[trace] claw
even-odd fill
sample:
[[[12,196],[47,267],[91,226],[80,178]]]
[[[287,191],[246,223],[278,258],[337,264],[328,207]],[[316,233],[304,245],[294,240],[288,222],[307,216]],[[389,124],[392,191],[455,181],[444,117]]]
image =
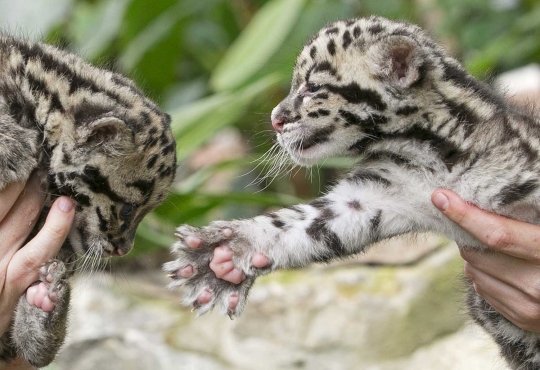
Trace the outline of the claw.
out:
[[[174,235],[180,240],[182,241],[184,240],[184,236],[183,235],[179,233],[175,233]]]
[[[47,272],[50,272],[56,268],[58,264],[57,262],[52,262],[48,267]]]

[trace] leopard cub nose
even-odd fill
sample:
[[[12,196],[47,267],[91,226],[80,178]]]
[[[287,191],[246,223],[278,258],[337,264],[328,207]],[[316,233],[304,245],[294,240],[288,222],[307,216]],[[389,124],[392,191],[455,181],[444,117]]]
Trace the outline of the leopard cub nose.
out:
[[[281,133],[285,124],[285,120],[281,118],[276,118],[272,119],[272,126],[276,132]]]

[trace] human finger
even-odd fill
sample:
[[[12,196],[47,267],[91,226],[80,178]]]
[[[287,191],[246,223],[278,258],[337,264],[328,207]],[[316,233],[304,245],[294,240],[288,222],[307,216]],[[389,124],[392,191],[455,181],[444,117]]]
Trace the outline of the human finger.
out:
[[[21,295],[31,283],[37,280],[38,276],[38,271],[41,266],[56,255],[64,242],[72,226],[75,211],[73,201],[67,197],[61,197],[54,202],[48,215],[45,224],[38,234],[14,255],[9,265],[7,275],[7,281],[12,285],[12,289],[16,292],[13,294]]]
[[[540,263],[540,226],[533,225],[492,214],[464,201],[456,194],[449,190],[436,190],[432,195],[432,202],[438,208],[452,221],[467,231],[483,244],[498,251],[517,257],[534,261]]]
[[[474,287],[477,293],[485,299],[492,307],[506,318],[517,326],[525,330],[534,331],[540,331],[540,303],[532,301],[521,291],[477,269],[466,263],[465,269],[465,273],[470,280],[474,283]]]
[[[461,255],[471,266],[505,283],[522,292],[528,296],[530,300],[540,302],[540,266],[529,261],[502,253],[494,252],[486,252],[475,250],[468,248],[460,248]]]

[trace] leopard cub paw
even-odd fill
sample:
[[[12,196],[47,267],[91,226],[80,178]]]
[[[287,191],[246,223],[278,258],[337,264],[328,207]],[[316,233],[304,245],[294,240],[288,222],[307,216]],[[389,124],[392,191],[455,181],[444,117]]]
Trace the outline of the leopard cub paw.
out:
[[[248,293],[256,277],[248,262],[251,248],[247,238],[241,236],[234,223],[216,222],[207,227],[199,228],[185,225],[178,228],[176,235],[179,241],[173,245],[172,251],[176,259],[164,265],[164,269],[172,280],[169,286],[170,288],[183,287],[183,303],[197,311],[197,315],[202,315],[217,306],[222,314],[227,314],[231,317],[240,316],[244,308]],[[224,280],[225,275],[214,271],[211,266],[216,263],[216,258],[222,258],[224,252],[231,253],[224,265],[226,273],[230,273],[233,269],[242,274],[241,278],[231,279],[235,282]]]
[[[40,268],[40,280],[27,289],[26,296],[27,301],[31,306],[35,306],[42,309],[45,312],[50,312],[54,310],[57,303],[63,296],[68,288],[66,280],[66,268],[63,262],[56,260],[51,260]]]

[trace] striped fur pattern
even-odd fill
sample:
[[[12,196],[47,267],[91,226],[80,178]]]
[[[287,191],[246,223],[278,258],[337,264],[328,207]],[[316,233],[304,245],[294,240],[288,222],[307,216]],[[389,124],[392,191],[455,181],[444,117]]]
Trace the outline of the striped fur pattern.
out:
[[[536,224],[540,224],[540,119],[511,105],[482,83],[475,80],[418,26],[376,17],[333,22],[321,30],[304,46],[295,66],[290,93],[271,113],[278,143],[298,165],[310,165],[327,157],[344,156],[360,157],[358,164],[324,196],[311,202],[283,209],[251,219],[215,222],[204,228],[179,227],[178,232],[184,238],[192,234],[202,239],[202,247],[190,250],[181,240],[172,247],[178,258],[164,267],[175,277],[171,287],[185,285],[185,304],[194,305],[202,314],[217,305],[225,313],[240,315],[250,287],[256,277],[276,269],[297,267],[363,252],[370,245],[380,240],[411,232],[433,231],[444,234],[461,244],[480,249],[485,248],[477,240],[444,217],[430,202],[431,193],[438,188],[452,189],[465,199],[486,210]],[[468,301],[472,317],[489,332],[500,346],[501,352],[514,369],[540,369],[540,334],[520,330],[492,308],[470,288]],[[237,286],[218,279],[207,267],[215,246],[227,242],[233,251],[233,262],[246,273],[247,279]],[[261,270],[251,267],[251,257],[260,250],[271,259],[271,267]],[[195,274],[185,280],[173,272],[189,264],[194,266]],[[202,306],[195,300],[206,288],[212,292],[213,300]],[[234,293],[240,296],[239,306],[233,311],[227,306],[227,298]],[[231,228],[234,234],[227,239],[221,231],[225,228]]]
[[[49,45],[29,42],[0,34],[0,170],[0,190],[12,181],[25,181],[33,171],[38,171],[47,194],[44,216],[53,200],[62,195],[68,196],[76,201],[76,213],[74,225],[53,266],[63,274],[60,292],[67,299],[60,297],[53,313],[47,313],[28,305],[25,298],[21,298],[15,315],[13,329],[0,340],[0,364],[10,361],[16,352],[37,367],[45,366],[52,361],[64,339],[69,296],[69,287],[64,279],[71,275],[78,261],[82,261],[82,267],[95,267],[101,257],[122,256],[132,248],[136,228],[144,216],[164,200],[168,193],[176,169],[175,144],[170,127],[170,119],[129,80],[118,74],[91,66],[76,56]]]

